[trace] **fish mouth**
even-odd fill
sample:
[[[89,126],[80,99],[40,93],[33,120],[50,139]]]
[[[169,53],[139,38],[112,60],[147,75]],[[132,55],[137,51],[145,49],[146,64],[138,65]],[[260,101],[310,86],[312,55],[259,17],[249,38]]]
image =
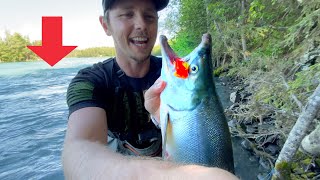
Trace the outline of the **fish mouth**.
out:
[[[167,37],[163,35],[160,35],[160,44],[162,51],[162,56],[164,56],[164,54],[171,63],[172,66],[174,62],[178,57],[174,52],[172,48],[169,46]]]
[[[166,69],[172,73],[173,71],[173,75],[176,77],[183,79],[187,79],[189,75],[189,64],[185,59],[181,58],[180,58],[174,53],[173,49],[169,46],[167,38],[165,36],[161,35],[160,38],[161,51],[162,53],[163,63],[166,64]]]
[[[187,58],[179,58],[175,53],[168,43],[168,40],[166,36],[162,35],[160,35],[160,43],[162,55],[164,57],[169,61],[172,66],[174,65],[175,61],[179,59],[179,60],[186,61],[185,59],[189,59]],[[197,51],[202,48],[206,49],[210,47],[211,47],[212,41],[211,35],[208,33],[204,34],[203,34],[201,43],[199,45],[197,48],[195,48],[194,52],[189,53],[191,54]]]
[[[201,44],[203,47],[207,48],[211,46],[212,40],[211,35],[208,33],[204,34],[203,33]]]

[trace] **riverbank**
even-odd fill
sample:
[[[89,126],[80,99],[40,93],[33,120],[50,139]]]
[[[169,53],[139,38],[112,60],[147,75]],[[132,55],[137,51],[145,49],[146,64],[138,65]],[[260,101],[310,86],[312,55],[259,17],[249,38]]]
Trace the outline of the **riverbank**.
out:
[[[235,167],[235,174],[241,179],[251,180],[260,178],[261,179],[267,180],[267,176],[270,171],[269,169],[266,169],[260,165],[258,157],[247,150],[241,145],[243,139],[234,136],[232,139],[233,148],[233,152]],[[233,81],[229,78],[225,77],[216,77],[215,80],[216,90],[219,97],[222,105],[224,109],[227,109],[234,104],[230,100],[230,94],[235,91],[238,87],[238,82]],[[229,125],[232,120],[228,116]]]
[[[217,92],[228,118],[228,122],[231,133],[232,136],[236,175],[242,179],[253,179],[266,180],[271,179],[272,172],[276,160],[286,139],[282,132],[276,130],[276,127],[283,124],[276,124],[282,119],[276,119],[275,113],[269,110],[269,114],[264,111],[264,107],[260,107],[259,104],[252,104],[252,98],[253,92],[249,90],[248,86],[243,79],[237,78],[220,77],[215,79]],[[291,170],[290,175],[292,179],[316,179],[320,177],[320,159],[309,155],[299,150],[293,158],[291,164]],[[256,111],[259,113],[254,116],[249,112]],[[262,109],[259,111],[256,109]]]

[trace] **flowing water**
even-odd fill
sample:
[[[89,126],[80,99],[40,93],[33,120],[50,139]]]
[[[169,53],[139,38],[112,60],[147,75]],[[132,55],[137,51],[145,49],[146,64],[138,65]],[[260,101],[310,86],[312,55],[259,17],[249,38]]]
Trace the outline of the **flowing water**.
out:
[[[61,153],[63,141],[67,124],[68,111],[66,103],[66,93],[68,85],[71,80],[76,74],[78,70],[96,62],[107,58],[71,58],[60,61],[56,66],[52,67],[42,61],[33,62],[3,63],[0,64],[0,179],[64,179],[62,170],[61,159]]]
[[[80,69],[107,58],[68,58],[59,62],[56,66],[52,67],[41,61],[34,62],[0,63],[0,179],[50,179],[57,180],[64,179],[62,170],[61,159],[61,152],[67,123],[68,111],[66,103],[66,94],[67,88],[71,80]],[[236,174],[244,179],[256,179],[257,171],[257,163],[248,161],[250,155],[239,146],[239,140],[234,145],[234,154],[235,158]],[[228,94],[224,87],[217,83],[217,89],[224,106],[228,105]]]

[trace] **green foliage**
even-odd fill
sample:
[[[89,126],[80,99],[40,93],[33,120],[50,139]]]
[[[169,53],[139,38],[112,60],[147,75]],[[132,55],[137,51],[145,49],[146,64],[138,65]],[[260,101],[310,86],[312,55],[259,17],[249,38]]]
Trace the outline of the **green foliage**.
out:
[[[280,124],[288,123],[288,127],[292,127],[294,121],[284,122],[289,119],[291,113],[300,111],[296,103],[290,98],[292,93],[304,104],[314,89],[319,84],[320,74],[319,63],[312,66],[304,65],[305,61],[299,62],[300,58],[312,50],[319,48],[319,41],[320,29],[318,25],[320,16],[319,9],[315,8],[312,9],[310,4],[304,1],[307,6],[300,7],[295,3],[289,2],[285,3],[274,0],[270,5],[270,1],[262,0],[253,0],[250,4],[248,17],[246,27],[251,32],[246,35],[248,48],[250,48],[250,61],[242,62],[237,61],[229,63],[229,70],[228,75],[234,76],[237,75],[246,78],[246,82],[250,85],[253,96],[252,100],[266,105],[278,110],[285,110],[287,113],[278,118]],[[285,85],[283,79],[287,79],[289,86],[289,90]],[[304,68],[297,69],[297,64]],[[226,33],[227,37],[231,35]],[[232,51],[226,51],[227,54]],[[291,72],[298,72],[292,74]],[[284,118],[284,115],[288,118]]]
[[[35,56],[26,46],[31,45],[30,41],[28,37],[25,37],[18,33],[16,33],[10,34],[9,32],[5,32],[5,38],[0,40],[0,62],[11,62],[24,61],[34,59],[36,58],[36,54]]]
[[[320,158],[316,158],[315,161],[316,165],[319,166],[320,166]]]
[[[242,59],[244,52],[248,57],[253,53],[258,53],[262,55],[277,57],[285,53],[288,47],[280,43],[284,37],[290,34],[289,27],[292,26],[301,14],[301,8],[295,8],[299,7],[297,3],[289,1],[267,0],[244,0],[244,10],[241,9],[241,1],[227,0],[214,1],[210,0],[195,1],[191,0],[179,0],[177,2],[180,12],[179,16],[167,18],[171,25],[166,27],[177,33],[174,37],[174,46],[180,53],[185,54],[190,49],[194,48],[203,33],[210,32],[212,36],[214,58],[217,61],[227,56],[229,60],[238,61]],[[247,46],[247,51],[243,52],[242,43],[242,33],[244,33],[245,42]]]
[[[224,69],[221,65],[220,67],[216,68],[213,73],[215,77],[216,75],[217,77],[221,75],[223,73]]]
[[[312,66],[308,67],[304,70],[300,71],[301,72],[296,73],[296,78],[288,83],[290,87],[290,91],[289,92],[297,95],[301,102],[306,102],[308,97],[313,93],[313,91],[320,82],[320,63]]]
[[[8,62],[27,61],[34,60],[39,58],[37,55],[27,48],[28,45],[41,46],[42,42],[39,40],[32,42],[30,42],[29,38],[21,35],[22,34],[16,33],[11,34],[7,31],[4,39],[0,39],[0,62]],[[67,57],[94,57],[111,56],[115,56],[115,49],[112,47],[94,47],[96,48],[91,48],[80,50],[75,50],[70,53]]]
[[[227,61],[231,59],[237,61],[243,57],[243,53],[251,53],[249,52],[242,52],[241,41],[241,32],[244,31],[247,38],[254,34],[260,34],[262,38],[257,41],[264,42],[261,39],[266,39],[269,32],[267,28],[257,28],[257,33],[251,32],[249,28],[255,25],[255,21],[251,24],[240,26],[243,21],[247,22],[249,16],[246,14],[241,16],[241,3],[238,1],[228,0],[220,1],[204,0],[200,1],[186,0],[178,0],[177,2],[180,14],[175,17],[169,16],[168,21],[171,26],[167,26],[169,32],[176,32],[176,35],[172,39],[172,47],[180,56],[184,56],[194,49],[197,46],[201,39],[202,34],[209,32],[212,36],[213,47],[212,51],[214,61],[220,61],[224,59]],[[265,0],[263,6],[267,7],[270,3]],[[248,14],[248,5],[251,3],[247,1],[246,6],[247,10],[246,11]],[[176,25],[172,28],[172,21]],[[259,4],[256,3],[255,7],[258,7]],[[255,38],[253,35],[251,39]],[[269,45],[273,48],[275,46]],[[271,49],[270,52],[274,50],[275,49]]]
[[[301,41],[304,41],[310,38],[310,37],[314,37],[313,35],[314,33],[318,35],[319,35],[319,33],[315,27],[316,27],[319,22],[320,13],[320,9],[319,9],[307,14],[306,14],[302,17],[301,17],[297,20],[298,22],[289,28],[289,33],[285,36],[285,40],[283,41],[283,45],[288,47],[291,49],[295,48]]]
[[[291,164],[288,162],[282,161],[284,162],[277,163],[275,167],[275,168],[281,175],[282,179],[291,179],[290,176],[291,168]],[[278,178],[277,179],[274,175],[272,178],[272,180],[277,180]]]
[[[115,49],[112,47],[96,47],[92,48],[89,48],[81,50],[77,50],[77,49],[71,52],[67,57],[102,57],[111,56],[115,56]]]
[[[207,1],[207,3],[210,16],[206,18],[208,18],[212,21],[213,20],[215,20],[219,22],[226,22],[232,20],[239,15],[240,11],[239,6],[239,1],[235,1],[227,0],[225,1]],[[214,25],[213,28],[215,27]]]
[[[253,0],[250,5],[249,12],[249,17],[248,21],[253,21],[253,22],[257,20],[263,19],[265,15],[264,11],[266,7],[264,3],[259,0]]]
[[[198,42],[194,41],[191,40],[192,37],[188,35],[189,34],[185,32],[181,32],[176,38],[169,41],[170,46],[172,47],[177,54],[177,55],[181,57],[185,56],[191,52],[196,46],[197,48],[198,43],[200,43],[199,40],[201,36],[198,38]]]
[[[239,1],[225,0],[227,1],[208,1],[208,10],[207,21],[210,22],[208,29],[212,36],[213,47],[212,51],[216,60],[220,59],[223,57],[227,56],[234,60],[240,59],[241,53],[241,42],[240,38],[241,34],[241,28],[239,28],[239,20],[246,17],[241,17],[240,5]]]
[[[265,73],[259,75],[265,78],[261,79],[260,78],[262,77],[258,77],[255,82],[256,87],[256,91],[254,95],[254,99],[259,102],[261,102],[264,104],[270,105],[276,109],[284,109],[289,110],[294,109],[296,105],[294,104],[290,98],[290,94],[288,93],[286,88],[281,80],[281,77],[273,72],[271,72],[264,74]]]
[[[291,164],[291,179],[314,179],[317,174],[314,172],[310,171],[310,168],[314,162],[312,161],[316,161],[315,162],[320,159],[318,158],[313,159],[313,158],[299,151],[295,154],[295,155]]]
[[[177,33],[170,42],[171,46],[179,56],[185,56],[200,43],[202,35],[207,31],[207,27],[206,12],[205,6],[202,1],[186,0],[180,0],[176,2],[179,6],[179,11],[178,22],[176,17],[169,18],[170,22],[174,22],[175,26],[173,27],[179,26],[179,28],[173,28],[172,31],[177,31]],[[167,27],[170,28],[170,26]]]
[[[157,56],[161,56],[161,49],[160,45],[156,45],[153,47],[152,54],[152,55]]]

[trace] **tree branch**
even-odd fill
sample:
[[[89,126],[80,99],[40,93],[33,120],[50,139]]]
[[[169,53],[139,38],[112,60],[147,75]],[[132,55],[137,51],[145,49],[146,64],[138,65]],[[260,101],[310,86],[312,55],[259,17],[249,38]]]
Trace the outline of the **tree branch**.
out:
[[[311,96],[310,96],[308,101],[307,103],[294,126],[291,131],[280,153],[276,162],[275,168],[275,172],[274,177],[277,178],[281,179],[282,177],[282,173],[281,175],[282,170],[277,168],[278,167],[282,167],[281,163],[282,164],[291,162],[292,159],[298,149],[300,145],[302,140],[305,136],[306,135],[310,125],[320,109],[320,83]]]
[[[302,104],[295,95],[296,94],[290,93],[290,96],[295,102],[298,106],[300,110],[301,113],[303,109],[303,105]],[[290,88],[285,79],[284,76],[281,76],[282,79],[285,86],[288,91],[289,89]]]

